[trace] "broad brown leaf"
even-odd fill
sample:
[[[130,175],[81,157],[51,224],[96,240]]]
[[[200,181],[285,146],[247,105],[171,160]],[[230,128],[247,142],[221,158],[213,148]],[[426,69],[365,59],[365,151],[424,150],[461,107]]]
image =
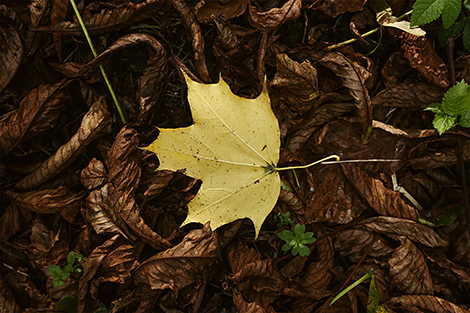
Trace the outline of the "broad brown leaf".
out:
[[[248,7],[249,18],[250,24],[254,27],[260,30],[274,30],[284,23],[288,21],[293,20],[299,17],[301,13],[302,4],[302,0],[289,0],[283,4],[281,8],[273,8],[267,11],[260,12],[253,6],[250,3]]]
[[[20,143],[37,135],[53,128],[60,113],[64,105],[71,101],[70,93],[67,82],[62,81],[54,85],[44,85],[32,90],[21,102],[18,109],[3,116],[0,121],[0,155],[6,155]]]
[[[211,23],[214,19],[214,17],[223,17],[223,19],[227,21],[231,19],[239,16],[243,14],[246,10],[249,0],[228,0],[224,1],[205,1],[204,5],[197,10],[196,16],[198,21],[202,23]]]
[[[379,258],[384,257],[392,253],[393,249],[385,238],[379,237],[373,244],[374,235],[372,232],[359,229],[346,229],[336,234],[334,241],[334,249],[343,257],[348,257],[353,262],[358,262],[363,256],[366,250],[371,246],[367,255],[373,258]]]
[[[325,0],[305,0],[304,4],[307,8],[315,10],[319,10],[328,15],[332,17],[335,17],[341,14],[348,12],[356,12],[362,10],[364,5],[367,2],[363,0],[339,0],[335,1]]]
[[[390,265],[390,274],[392,278],[391,284],[406,294],[432,294],[434,290],[431,275],[422,253],[411,241],[405,238],[402,242],[401,246],[395,249],[392,256],[388,261]]]
[[[6,195],[11,199],[11,201],[23,209],[42,214],[52,214],[57,213],[63,216],[69,223],[74,223],[75,217],[80,209],[82,199],[84,195],[83,192],[75,193],[63,186],[60,187],[53,189],[38,190],[20,193],[18,193],[11,191],[5,191]]]
[[[260,304],[257,302],[248,302],[238,290],[233,290],[233,302],[237,308],[239,312],[250,313],[276,313],[276,311],[271,307],[273,306],[269,305],[265,308]]]
[[[4,277],[0,273],[0,310],[1,312],[5,312],[18,313],[23,312],[23,308],[20,307],[19,303],[17,303],[12,291],[8,285]]]
[[[392,235],[405,236],[411,240],[425,245],[429,247],[440,247],[447,246],[448,242],[445,241],[430,227],[410,220],[391,217],[380,216],[367,219],[359,223],[360,227],[368,230],[388,235]]]
[[[341,164],[343,172],[349,181],[368,204],[381,215],[402,218],[417,221],[418,217],[416,213],[415,208],[405,202],[401,197],[401,193],[399,192],[388,189],[381,180],[369,176],[357,166],[353,164]]]
[[[216,263],[220,252],[217,234],[211,231],[208,223],[201,229],[193,230],[183,238],[182,242],[176,246],[155,255],[143,262],[137,269],[134,275],[134,279],[136,283],[144,283],[149,285],[151,289],[160,290],[169,288],[176,293],[186,287],[194,284],[198,286],[203,274],[208,272]]]
[[[89,163],[86,168],[81,171],[81,175],[80,180],[83,186],[89,190],[92,190],[103,185],[106,181],[107,177],[107,172],[103,163],[95,158],[93,158]]]

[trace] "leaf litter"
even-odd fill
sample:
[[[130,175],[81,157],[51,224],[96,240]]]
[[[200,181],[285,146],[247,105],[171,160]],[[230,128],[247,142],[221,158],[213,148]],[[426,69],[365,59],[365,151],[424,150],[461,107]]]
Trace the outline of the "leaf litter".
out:
[[[346,287],[372,270],[381,307],[390,312],[469,312],[470,242],[463,189],[462,164],[470,162],[470,135],[467,128],[458,127],[439,136],[432,126],[433,114],[422,109],[440,101],[453,82],[468,78],[468,58],[463,47],[456,43],[451,59],[434,41],[437,36],[432,27],[423,26],[427,36],[417,37],[390,26],[366,38],[360,34],[378,26],[373,5],[361,0],[344,1],[220,1],[149,0],[133,2],[83,2],[80,9],[100,56],[94,61],[67,1],[10,2],[0,5],[0,132],[1,178],[0,243],[1,247],[0,296],[4,312],[36,312],[55,310],[60,298],[76,296],[78,312],[94,312],[102,306],[113,312],[364,312],[369,306],[369,281],[364,282],[330,306],[331,299]],[[164,171],[175,156],[165,157],[161,147],[154,147],[155,156],[144,149],[156,140],[164,140],[166,132],[175,135],[166,142],[172,146],[186,129],[196,127],[203,117],[223,132],[201,130],[183,145],[215,141],[208,161],[204,171],[189,163]],[[284,253],[277,232],[294,228],[278,226],[273,214],[289,212],[293,223],[304,225],[317,238],[307,258]],[[194,209],[208,189],[230,194],[241,188],[246,194],[199,219]],[[47,269],[50,264],[65,267],[70,250],[86,256],[80,273],[72,273],[62,287],[54,287]],[[212,115],[198,116],[190,105],[195,92],[206,89],[206,96],[220,98],[219,116],[228,115],[227,127]],[[94,66],[103,63],[131,124],[121,126]],[[224,171],[223,157],[231,162],[249,164],[254,176],[240,183],[242,175],[237,165],[231,164],[229,182],[238,185],[228,190],[217,171]],[[272,166],[286,167],[308,165],[333,153],[350,162],[268,173]],[[387,16],[399,16],[412,9],[413,1],[388,1]],[[269,197],[261,197],[249,187],[261,188],[267,179],[275,178]],[[260,129],[249,146],[228,138]],[[332,51],[327,47],[355,37],[361,40]],[[216,96],[213,87],[222,84],[225,95]],[[256,108],[257,96],[264,100],[264,105]],[[229,216],[216,221],[223,211]],[[180,67],[191,79],[181,75]],[[265,208],[257,203],[270,202]],[[244,108],[236,108],[238,99]]]

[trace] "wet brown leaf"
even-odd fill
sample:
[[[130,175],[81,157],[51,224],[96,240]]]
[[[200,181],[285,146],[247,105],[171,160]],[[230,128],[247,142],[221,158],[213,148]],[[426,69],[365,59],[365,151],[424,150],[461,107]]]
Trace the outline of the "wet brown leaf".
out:
[[[23,312],[23,310],[17,302],[10,288],[4,278],[0,273],[0,312],[5,312],[18,313]]]
[[[424,79],[429,83],[447,90],[450,85],[449,74],[446,66],[442,59],[438,56],[429,39],[425,37],[418,37],[403,31],[401,35],[402,44],[402,48],[404,51],[404,55],[408,60],[413,68],[417,70]]]
[[[6,195],[19,207],[34,212],[44,214],[59,214],[63,216],[65,220],[73,224],[76,216],[80,209],[81,201],[84,196],[84,192],[75,193],[63,186],[61,186],[55,189],[50,189],[40,190],[18,193],[11,191],[5,191]]]
[[[36,170],[16,184],[15,188],[22,190],[35,188],[50,179],[54,177],[66,169],[86,148],[93,140],[109,132],[111,124],[111,117],[105,101],[102,96],[98,101],[94,103],[82,120],[80,127],[68,142],[62,146]]]
[[[0,80],[0,92],[2,92],[7,86],[16,73],[23,59],[23,45],[18,30],[21,26],[20,22],[13,10],[12,10],[4,5],[0,5]],[[3,151],[3,144],[2,149]]]
[[[387,188],[381,180],[369,176],[357,166],[353,164],[342,164],[341,166],[345,175],[356,190],[369,205],[377,212],[382,215],[395,217],[417,221],[418,217],[416,213],[415,208],[405,202],[401,197],[400,192],[394,191]]]
[[[208,223],[201,229],[193,230],[185,236],[181,243],[174,247],[157,254],[143,262],[137,269],[134,275],[134,279],[136,283],[144,283],[150,286],[151,289],[157,290],[170,289],[176,293],[186,287],[194,284],[199,285],[203,275],[209,271],[217,262],[219,254],[219,247],[217,234],[211,231]]]
[[[423,255],[419,249],[409,240],[405,238],[402,242],[402,245],[395,249],[392,256],[388,261],[390,265],[390,274],[392,278],[391,284],[406,294],[433,294],[433,284],[431,276]]]
[[[344,86],[348,88],[351,95],[356,101],[356,106],[360,120],[364,128],[364,130],[372,124],[372,107],[369,92],[366,86],[366,81],[371,77],[371,73],[365,68],[349,59],[342,54],[337,52],[328,52],[319,62],[323,65],[331,70],[339,78],[340,78]]]
[[[107,33],[113,30],[119,29],[146,19],[156,14],[165,4],[165,0],[148,0],[135,4],[131,2],[126,2],[119,5],[113,5],[113,8],[101,8],[95,3],[89,4],[82,13],[82,17],[87,27],[88,32],[92,35]],[[72,34],[81,35],[82,31],[80,24],[74,22],[64,21],[57,24],[45,27],[40,27],[35,31],[50,32],[64,35],[68,35]]]
[[[280,93],[280,99],[292,110],[300,114],[306,113],[308,111],[312,108],[315,101],[319,95],[317,77],[317,72],[308,59],[301,63],[294,61],[285,54],[276,54],[277,62],[277,71],[274,78],[270,85]]]
[[[343,257],[348,257],[353,262],[358,262],[369,247],[372,244],[368,252],[368,256],[374,258],[379,258],[384,257],[392,253],[393,249],[385,238],[379,237],[372,243],[374,236],[373,233],[365,230],[357,229],[347,229],[340,232],[335,235],[334,244],[334,249]]]
[[[80,276],[78,288],[78,312],[82,313],[95,312],[98,308],[100,304],[98,291],[101,284],[106,282],[111,283],[123,284],[130,276],[131,271],[138,265],[137,259],[143,246],[138,244],[130,245],[128,241],[124,239],[119,235],[115,235],[100,246],[94,249],[92,253],[88,256],[86,261],[83,265],[83,274]]]
[[[140,209],[135,199],[134,195],[141,178],[141,165],[142,153],[139,147],[139,141],[137,132],[131,128],[126,126],[121,129],[107,155],[106,163],[108,170],[108,198],[112,209],[116,211],[124,221],[138,236],[142,240],[148,243],[156,249],[172,247],[172,244],[155,232],[146,224],[140,214]]]
[[[433,229],[428,226],[410,220],[381,216],[379,217],[374,217],[363,221],[358,224],[359,228],[363,228],[367,230],[383,234],[394,236],[404,236],[410,239],[411,241],[420,243],[429,247],[441,247],[449,245],[439,235],[435,233]]]
[[[301,13],[302,4],[302,0],[289,0],[283,4],[281,8],[273,8],[267,11],[260,12],[254,7],[250,3],[248,7],[249,19],[251,25],[256,28],[263,31],[270,30],[274,30],[284,23],[288,21],[293,20],[299,17]]]
[[[388,306],[403,308],[406,308],[413,311],[416,311],[416,309],[421,309],[428,310],[435,313],[468,313],[469,311],[441,298],[429,295],[403,295],[405,296],[400,296],[389,299],[385,304]]]
[[[367,1],[361,0],[339,0],[335,1],[325,0],[306,0],[304,4],[305,7],[315,10],[319,10],[328,15],[332,17],[335,17],[346,12],[356,12],[362,10],[366,2]]]
[[[120,234],[127,238],[135,239],[135,237],[131,235],[126,223],[122,219],[120,215],[113,209],[109,202],[108,189],[108,185],[105,185],[98,189],[91,191],[86,200],[86,212],[83,214],[86,220],[93,228],[97,234]]]
[[[18,109],[8,113],[1,118],[0,123],[0,155],[6,155],[20,143],[37,135],[53,128],[60,113],[64,105],[71,101],[70,92],[68,88],[68,82],[63,81],[53,85],[43,85],[31,91],[21,102]]]
[[[442,88],[423,82],[413,81],[405,81],[407,82],[399,83],[380,92],[372,98],[372,106],[375,108],[379,106],[390,107],[395,107],[415,109],[422,109],[435,102],[440,102],[445,92]]]
[[[228,0],[224,1],[205,1],[204,5],[198,10],[196,16],[198,21],[202,23],[210,23],[213,21],[214,17],[218,18],[222,18],[227,21],[231,19],[239,16],[243,14],[246,10],[249,0]]]

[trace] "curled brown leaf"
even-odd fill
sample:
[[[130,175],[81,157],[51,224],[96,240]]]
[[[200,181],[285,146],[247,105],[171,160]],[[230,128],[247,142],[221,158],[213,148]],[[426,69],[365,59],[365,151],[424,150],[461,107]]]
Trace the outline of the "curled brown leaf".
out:
[[[214,19],[214,17],[221,17],[225,20],[229,20],[233,18],[237,17],[243,14],[246,10],[249,0],[228,0],[224,1],[206,1],[202,7],[198,9],[196,16],[198,21],[202,23],[211,23]]]
[[[267,30],[274,30],[284,23],[291,20],[298,18],[301,14],[302,2],[301,0],[289,0],[283,4],[281,8],[273,8],[269,10],[264,12],[260,12],[253,6],[250,3],[248,7],[249,19],[251,25],[260,30],[266,31]]]
[[[41,164],[39,168],[16,184],[15,188],[22,190],[31,189],[36,187],[59,174],[69,166],[86,148],[93,140],[110,131],[111,121],[111,117],[103,97],[101,97],[98,101],[94,103],[82,120],[80,127],[68,142],[59,148],[54,154]]]
[[[185,236],[181,243],[174,247],[159,253],[148,259],[141,264],[135,272],[134,279],[136,283],[145,283],[155,290],[162,290],[168,288],[176,293],[185,287],[195,284],[197,284],[204,272],[208,272],[214,265],[217,261],[219,253],[219,247],[217,234],[211,231],[209,224],[207,224],[201,229],[193,230]]]
[[[44,85],[32,90],[21,102],[18,109],[3,116],[0,121],[0,155],[6,155],[20,143],[37,135],[53,128],[60,113],[64,105],[68,103],[71,99],[68,88],[68,82],[62,81],[54,85]]]
[[[428,310],[435,313],[468,313],[469,311],[441,298],[429,295],[406,295],[402,296],[399,296],[392,298],[385,302],[385,305],[394,307],[395,306],[402,308],[407,308],[414,311],[417,309],[423,309]]]
[[[18,30],[21,26],[20,22],[13,10],[4,5],[0,5],[0,47],[2,47],[0,50],[0,93],[6,88],[18,69],[23,58],[23,45]]]

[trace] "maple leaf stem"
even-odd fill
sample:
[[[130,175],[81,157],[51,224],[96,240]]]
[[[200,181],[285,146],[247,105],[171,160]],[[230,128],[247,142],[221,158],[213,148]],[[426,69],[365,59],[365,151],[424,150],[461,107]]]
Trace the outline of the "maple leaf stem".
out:
[[[304,169],[331,159],[336,159],[336,161],[340,161],[340,157],[336,155],[331,155],[329,156],[314,162],[307,165],[300,166],[282,167],[275,167],[273,168],[277,171],[291,170],[298,169]]]

